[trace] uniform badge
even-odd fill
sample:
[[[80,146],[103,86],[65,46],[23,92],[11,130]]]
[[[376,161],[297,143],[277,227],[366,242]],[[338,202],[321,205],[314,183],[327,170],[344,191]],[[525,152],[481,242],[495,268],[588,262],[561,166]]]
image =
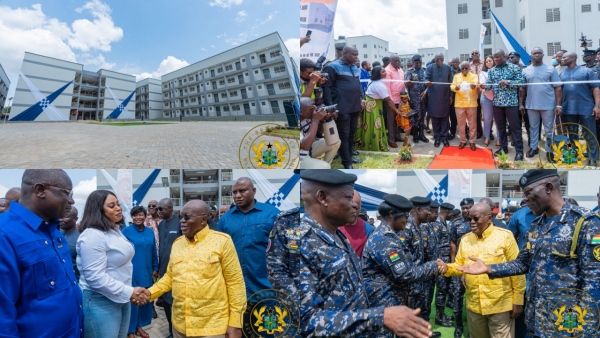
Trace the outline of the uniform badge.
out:
[[[593,236],[590,244],[595,245],[596,245],[600,244],[600,234],[597,234]]]
[[[520,182],[521,186],[525,186],[527,182],[527,179],[524,175],[522,178],[521,176]]]
[[[594,258],[598,261],[600,261],[600,245],[596,245],[598,246],[595,246],[593,250],[593,254]]]
[[[563,337],[595,337],[598,332],[598,307],[593,297],[585,291],[578,289],[569,288],[567,289],[560,289],[547,296],[541,310],[541,328],[544,333],[544,337],[556,338]]]
[[[288,248],[291,250],[298,250],[298,245],[296,241],[290,241],[289,245],[288,243]]]
[[[405,237],[399,237],[399,239],[403,244],[405,241]]]
[[[390,262],[394,262],[400,259],[400,258],[397,252],[394,252],[389,255]]]

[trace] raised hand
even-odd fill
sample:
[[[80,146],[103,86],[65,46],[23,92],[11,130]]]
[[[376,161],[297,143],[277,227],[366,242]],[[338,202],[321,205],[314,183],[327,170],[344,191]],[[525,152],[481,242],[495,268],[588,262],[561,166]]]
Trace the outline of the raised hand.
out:
[[[384,309],[384,325],[397,336],[413,338],[425,338],[430,337],[432,333],[431,328],[431,324],[416,315],[420,314],[420,309],[414,310],[404,306],[396,306],[392,307],[388,307]]]
[[[438,258],[436,261],[438,267],[438,271],[440,275],[444,274],[447,270],[448,268],[447,264],[440,259]]]
[[[473,257],[474,256],[469,256],[469,259],[475,262],[471,265],[467,266],[461,266],[457,267],[458,270],[468,274],[479,275],[477,274],[491,273],[491,270],[489,266],[484,263],[481,259]]]

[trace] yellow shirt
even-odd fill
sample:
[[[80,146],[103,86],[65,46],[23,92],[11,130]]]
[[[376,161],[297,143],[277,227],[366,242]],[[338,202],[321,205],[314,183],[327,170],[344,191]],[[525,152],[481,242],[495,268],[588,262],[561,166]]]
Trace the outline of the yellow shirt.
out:
[[[474,275],[465,274],[466,294],[466,301],[467,309],[478,314],[486,315],[511,311],[514,305],[523,305],[526,283],[524,275],[493,279],[489,279],[488,274]],[[458,266],[467,266],[475,263],[467,257],[472,256],[482,259],[485,264],[496,264],[513,260],[517,257],[519,250],[512,233],[508,230],[496,227],[490,223],[480,239],[472,232],[465,235],[461,240],[454,264],[449,264],[445,277],[463,274],[455,268]]]
[[[456,92],[455,99],[455,107],[460,108],[468,108],[477,107],[477,101],[478,91],[477,87],[474,89],[469,88],[468,92],[466,93],[461,90],[456,90],[455,86],[460,86],[464,82],[472,84],[478,85],[479,80],[477,75],[471,72],[469,72],[466,77],[460,72],[455,74],[451,86],[452,91]]]
[[[172,323],[176,330],[189,336],[208,336],[225,334],[228,326],[242,328],[242,316],[246,306],[246,291],[242,271],[234,245],[229,235],[211,230],[206,226],[194,236],[194,242],[189,241],[184,235],[174,241],[166,274],[149,289],[152,301],[171,289],[173,294]]]

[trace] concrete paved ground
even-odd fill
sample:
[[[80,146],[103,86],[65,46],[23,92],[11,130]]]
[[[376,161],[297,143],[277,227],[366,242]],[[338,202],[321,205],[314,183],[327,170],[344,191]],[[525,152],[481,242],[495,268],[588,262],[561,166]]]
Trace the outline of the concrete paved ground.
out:
[[[131,126],[116,126],[92,124],[84,122],[44,122],[22,123],[0,123],[0,167],[5,168],[174,168],[180,169],[191,168],[240,168],[238,153],[241,141],[246,133],[254,127],[267,121],[203,121],[166,124]],[[284,122],[273,121],[280,124]]]

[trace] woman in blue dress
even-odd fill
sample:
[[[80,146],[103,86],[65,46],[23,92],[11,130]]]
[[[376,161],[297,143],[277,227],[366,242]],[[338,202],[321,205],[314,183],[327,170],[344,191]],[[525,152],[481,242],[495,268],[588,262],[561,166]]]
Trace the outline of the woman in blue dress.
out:
[[[133,225],[128,226],[123,229],[122,233],[133,245],[135,249],[135,253],[132,260],[133,268],[133,273],[132,284],[138,286],[148,288],[153,285],[153,278],[158,278],[158,262],[156,244],[153,230],[144,225],[147,213],[143,206],[137,206],[132,208],[130,213],[133,220]],[[131,314],[128,332],[128,338],[134,338],[135,334],[145,338],[149,337],[148,333],[141,328],[150,324],[152,317],[152,302],[142,306],[138,306],[131,303]]]

